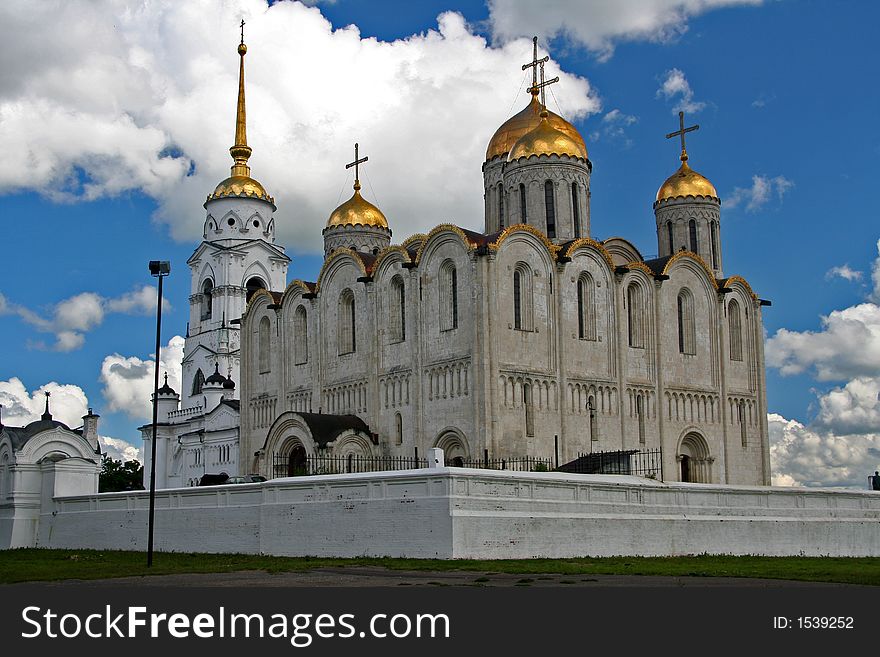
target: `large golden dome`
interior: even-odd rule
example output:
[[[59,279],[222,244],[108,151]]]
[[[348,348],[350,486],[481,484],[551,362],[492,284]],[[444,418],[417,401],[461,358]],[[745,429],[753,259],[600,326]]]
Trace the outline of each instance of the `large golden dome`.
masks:
[[[213,193],[209,195],[208,200],[227,197],[254,197],[274,204],[274,199],[268,194],[262,184],[248,176],[234,175],[222,181],[218,184]]]
[[[497,129],[489,143],[486,154],[486,161],[509,153],[516,142],[525,135],[538,127],[541,121],[541,113],[542,107],[536,95],[533,93],[530,103],[521,111],[509,119]],[[582,137],[573,125],[555,113],[548,111],[548,124],[566,135],[578,145],[583,154],[579,156],[587,158],[587,151],[585,143]]]
[[[517,140],[511,148],[507,159],[511,162],[524,157],[546,155],[565,155],[584,159],[588,158],[585,145],[582,139],[574,139],[570,135],[551,124],[549,117],[549,112],[544,112],[537,126]]]
[[[360,184],[356,182],[353,196],[334,210],[328,219],[327,228],[348,225],[358,225],[389,229],[388,223],[383,213],[374,205],[363,198],[360,193]]]
[[[718,198],[717,192],[713,184],[701,174],[691,169],[687,163],[685,155],[680,168],[664,182],[657,192],[656,201],[658,202],[675,198],[692,196]]]

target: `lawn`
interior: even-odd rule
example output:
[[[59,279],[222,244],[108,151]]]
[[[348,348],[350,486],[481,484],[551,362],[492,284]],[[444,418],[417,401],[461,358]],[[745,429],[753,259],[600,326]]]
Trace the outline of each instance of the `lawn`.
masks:
[[[287,572],[329,567],[362,566],[379,566],[394,570],[445,571],[455,570],[488,573],[588,575],[592,574],[744,577],[880,585],[880,558],[686,556],[682,557],[620,557],[565,559],[497,560],[443,560],[376,558],[301,558],[230,554],[156,553],[152,569],[147,569],[145,553],[118,551],[17,549],[0,552],[0,583],[73,579],[90,579],[184,573],[221,573],[235,571],[258,570],[270,572]]]

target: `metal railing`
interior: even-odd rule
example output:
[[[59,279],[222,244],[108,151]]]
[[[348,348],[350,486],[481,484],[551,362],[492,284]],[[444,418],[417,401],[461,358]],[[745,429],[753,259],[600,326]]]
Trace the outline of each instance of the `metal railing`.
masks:
[[[662,453],[661,448],[656,449],[605,451],[578,454],[578,458],[560,466],[558,471],[581,474],[612,474],[633,475],[662,480]]]

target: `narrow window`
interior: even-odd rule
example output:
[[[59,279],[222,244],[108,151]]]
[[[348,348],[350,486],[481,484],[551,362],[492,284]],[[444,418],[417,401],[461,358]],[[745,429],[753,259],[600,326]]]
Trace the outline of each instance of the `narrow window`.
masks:
[[[521,272],[518,270],[514,272],[513,281],[514,307],[514,329],[522,329],[521,296]]]
[[[457,290],[457,270],[452,266],[450,273],[450,290],[451,294],[452,324],[453,329],[458,327],[458,305],[457,301],[458,297]]]
[[[643,316],[644,312],[641,288],[635,283],[631,283],[627,290],[628,343],[630,347],[639,348],[644,348],[644,323]]]
[[[502,228],[504,227],[504,192],[502,183],[498,183],[497,187],[498,205],[498,209],[499,227]]]
[[[595,401],[593,396],[589,396],[587,404],[589,427],[589,434],[591,442],[599,440],[596,430],[596,420],[595,416],[596,412],[595,405]]]
[[[201,369],[198,369],[194,377],[193,382],[191,395],[193,396],[201,394],[205,379],[204,375]]]
[[[577,285],[578,315],[578,330],[579,338],[592,341],[597,340],[595,304],[595,292],[592,277],[586,272],[579,277]]]
[[[691,219],[689,223],[689,230],[690,250],[695,253],[698,253],[697,227],[695,220]]]
[[[532,389],[531,384],[527,383],[523,385],[523,398],[525,413],[525,424],[526,436],[534,436],[534,421],[533,412]]]
[[[741,439],[742,447],[747,447],[747,427],[745,419],[745,401],[740,401],[738,405],[738,420],[740,424],[741,434]]]
[[[397,445],[401,445],[403,441],[402,417],[400,413],[395,414],[395,441]]]
[[[403,281],[400,281],[398,292],[398,300],[400,320],[400,337],[401,341],[406,341],[406,319],[405,296],[405,287]]]
[[[677,300],[679,352],[685,354],[692,355],[696,353],[695,344],[695,323],[693,303],[693,297],[689,290],[685,288],[680,291]]]
[[[667,224],[668,241],[669,247],[669,255],[673,254],[675,250],[674,241],[674,232],[673,225],[672,221],[668,221]]]
[[[356,319],[354,295],[350,290],[345,290],[340,297],[338,308],[337,322],[338,340],[338,354],[344,354],[351,353],[356,350],[356,328],[355,323]]]
[[[547,180],[544,185],[545,197],[546,223],[548,237],[552,238],[556,238],[556,224],[555,209],[554,188],[553,181]]]
[[[571,186],[572,214],[574,229],[574,236],[577,240],[581,235],[579,212],[579,207],[578,188],[577,183],[573,182]]]
[[[308,362],[308,332],[307,313],[305,307],[301,305],[296,308],[294,319],[294,358],[295,364],[304,364]]]
[[[202,302],[201,319],[206,320],[212,318],[213,292],[213,284],[211,280],[205,280],[202,290]]]
[[[441,330],[450,330],[458,327],[458,315],[457,272],[454,264],[451,260],[447,260],[440,267],[439,286],[440,326]]]
[[[526,191],[526,187],[522,182],[519,187],[520,197],[520,223],[524,224],[528,222],[527,216]]]
[[[734,361],[743,361],[742,348],[742,332],[739,305],[736,300],[731,300],[728,306],[729,338],[730,344],[730,359]]]
[[[391,331],[391,342],[397,342],[404,341],[406,337],[405,292],[405,288],[403,280],[400,276],[395,276],[392,280],[389,304]]]
[[[259,373],[266,373],[270,371],[270,321],[268,317],[263,317],[260,322],[259,327],[258,346]]]
[[[717,231],[718,223],[713,221],[710,225],[711,251],[712,263],[713,269],[718,269],[718,259],[717,255],[718,251],[717,238]]]

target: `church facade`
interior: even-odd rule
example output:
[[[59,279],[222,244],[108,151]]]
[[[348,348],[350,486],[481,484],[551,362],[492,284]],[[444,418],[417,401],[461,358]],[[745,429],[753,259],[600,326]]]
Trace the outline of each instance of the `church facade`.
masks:
[[[184,409],[168,409],[168,426],[213,412],[220,404],[240,406],[240,418],[224,412],[226,424],[241,421],[235,432],[217,427],[215,448],[235,444],[237,470],[273,477],[310,455],[409,456],[439,446],[453,463],[490,458],[551,457],[557,449],[560,463],[597,451],[661,450],[665,480],[760,485],[770,484],[761,302],[743,277],[726,275],[722,268],[720,200],[712,183],[690,167],[681,123],[681,166],[661,186],[653,201],[659,257],[646,258],[624,238],[595,239],[590,211],[592,167],[584,140],[573,125],[545,108],[535,55],[529,103],[491,136],[483,166],[485,200],[482,232],[447,224],[392,245],[392,228],[382,211],[361,196],[357,169],[353,196],[332,213],[324,229],[325,259],[316,281],[285,282],[287,258],[274,243],[274,201],[250,174],[244,123],[244,44],[240,44],[241,68],[232,175],[206,201],[205,240],[190,261],[193,280],[192,313],[184,363]],[[209,399],[204,390],[208,370],[222,393]],[[179,464],[195,472],[194,455],[179,448]],[[196,450],[211,443],[203,433]],[[170,427],[168,441],[183,430]]]

